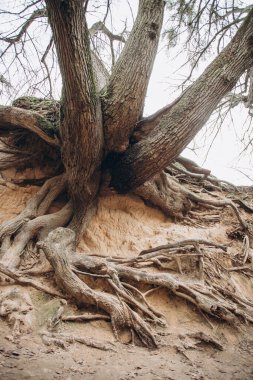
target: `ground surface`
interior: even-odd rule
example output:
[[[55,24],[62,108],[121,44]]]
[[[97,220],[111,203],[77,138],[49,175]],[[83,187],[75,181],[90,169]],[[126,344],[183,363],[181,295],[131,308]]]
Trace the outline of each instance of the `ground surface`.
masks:
[[[112,343],[112,350],[106,351],[88,347],[80,343],[66,344],[64,348],[53,345],[47,346],[42,342],[41,334],[47,327],[59,304],[59,300],[29,287],[23,288],[19,285],[2,283],[0,290],[0,294],[14,288],[30,294],[32,306],[31,317],[31,331],[15,338],[5,319],[0,319],[0,378],[4,380],[25,379],[102,379],[129,380],[134,378],[151,380],[218,379],[253,379],[253,326],[243,324],[236,328],[210,319],[196,311],[193,307],[173,296],[163,289],[157,290],[148,296],[149,301],[154,307],[165,315],[168,324],[167,328],[158,328],[157,332],[160,346],[157,350],[150,350],[140,347],[116,342],[113,336],[110,323],[105,321],[79,322],[61,322],[56,332],[94,339],[100,342]],[[220,243],[230,244],[228,252],[235,255],[242,242],[231,241],[225,232],[236,222],[231,211],[225,210],[220,221],[210,223],[196,222],[191,223],[177,222],[168,219],[159,211],[146,206],[140,199],[123,196],[112,196],[101,200],[98,211],[80,245],[80,250],[92,253],[130,257],[145,249],[172,241],[189,238],[207,239]],[[15,186],[1,184],[0,189],[1,202],[0,209],[0,221],[6,220],[20,212],[37,187],[19,188]],[[240,294],[252,300],[253,296],[253,279],[236,273],[231,276],[231,284],[235,286]],[[73,305],[67,304],[64,314],[81,314]],[[218,342],[222,347],[198,338],[200,332]],[[124,342],[129,341],[129,334],[121,337]],[[47,278],[52,282],[52,275],[48,274]],[[45,276],[38,279],[44,282]]]

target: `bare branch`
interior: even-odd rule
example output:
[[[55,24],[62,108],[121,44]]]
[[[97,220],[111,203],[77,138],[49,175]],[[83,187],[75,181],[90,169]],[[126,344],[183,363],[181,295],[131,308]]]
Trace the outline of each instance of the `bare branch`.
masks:
[[[97,32],[98,31],[102,31],[110,40],[111,41],[115,41],[126,42],[124,37],[122,35],[118,35],[114,34],[107,28],[103,22],[100,21],[96,23],[92,25],[93,26],[89,29],[90,35],[92,38]]]
[[[163,1],[140,0],[137,17],[129,37],[120,56],[113,69],[111,77],[102,97],[106,145],[108,151],[116,151],[121,152],[125,150],[129,143],[129,137],[137,121],[140,119],[144,103],[147,88],[157,50],[163,18],[164,5]],[[131,55],[131,60],[128,59]]]
[[[14,44],[20,41],[21,39],[27,31],[29,27],[34,21],[35,20],[42,17],[45,17],[47,14],[46,8],[42,8],[42,9],[35,10],[32,14],[25,22],[21,27],[19,32],[17,35],[10,37],[0,37],[0,40],[5,42],[9,44],[8,45],[1,54],[0,57],[1,59],[3,56],[10,47]]]

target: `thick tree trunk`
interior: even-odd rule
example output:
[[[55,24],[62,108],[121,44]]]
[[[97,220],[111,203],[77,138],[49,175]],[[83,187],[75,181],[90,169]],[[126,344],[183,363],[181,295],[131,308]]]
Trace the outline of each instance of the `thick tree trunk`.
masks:
[[[112,151],[121,152],[125,151],[129,143],[129,138],[137,121],[141,116],[147,89],[157,51],[163,18],[164,4],[163,0],[140,0],[138,13],[132,30],[125,46],[114,68],[107,87],[102,95],[103,105],[103,118],[105,133],[106,151]]]
[[[83,1],[70,0],[66,1],[46,0],[50,24],[52,29],[62,76],[63,87],[60,131],[62,147],[62,157],[66,172],[68,184],[68,190],[73,204],[74,218],[72,225],[78,229],[83,222],[87,209],[97,196],[100,179],[100,166],[102,158],[103,144],[103,133],[100,112],[100,105],[96,93],[89,47],[88,32],[83,9]]]
[[[209,66],[196,82],[192,85],[175,105],[167,112],[159,123],[152,131],[149,136],[131,147],[123,154],[112,170],[112,179],[111,184],[118,192],[125,193],[139,186],[161,171],[177,157],[207,121],[210,116],[226,93],[232,89],[240,77],[253,63],[253,9],[232,40],[224,50]]]

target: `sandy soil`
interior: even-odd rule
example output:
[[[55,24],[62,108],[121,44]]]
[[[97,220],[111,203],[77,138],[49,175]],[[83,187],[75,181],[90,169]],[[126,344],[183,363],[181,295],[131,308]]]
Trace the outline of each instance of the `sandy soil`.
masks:
[[[59,305],[60,301],[33,289],[10,285],[30,294],[33,307],[31,314],[31,331],[13,340],[12,332],[5,319],[0,319],[0,378],[4,380],[29,379],[64,379],[68,380],[89,379],[105,379],[129,380],[134,378],[151,380],[225,379],[241,380],[253,379],[253,327],[249,325],[242,325],[238,329],[210,319],[196,311],[192,306],[174,297],[164,290],[157,290],[149,296],[150,303],[165,315],[169,327],[157,330],[160,347],[156,350],[149,350],[141,347],[115,342],[109,322],[95,321],[87,323],[66,322],[59,325],[59,332],[94,339],[101,342],[109,342],[113,344],[113,350],[105,351],[88,347],[79,343],[70,344],[65,347],[47,346],[41,341],[41,333]],[[98,210],[81,243],[79,249],[86,252],[129,257],[135,255],[143,249],[181,239],[190,238],[203,238],[221,243],[230,243],[226,231],[233,218],[230,211],[224,212],[221,223],[207,224],[204,228],[184,224],[169,220],[159,211],[146,206],[142,201],[134,197],[114,196],[101,199]],[[37,189],[36,187],[20,188],[16,186],[0,184],[0,221],[6,220],[20,212],[26,202]],[[253,282],[245,277],[236,274],[231,277],[231,281],[243,296],[253,299]],[[193,336],[197,333],[204,333],[220,343],[222,350]],[[77,309],[72,305],[68,305],[65,310],[66,314],[76,313]],[[238,249],[238,244],[234,243],[229,249],[232,254]],[[5,284],[0,287],[0,295],[11,286]],[[126,343],[131,337],[125,334],[121,340]]]

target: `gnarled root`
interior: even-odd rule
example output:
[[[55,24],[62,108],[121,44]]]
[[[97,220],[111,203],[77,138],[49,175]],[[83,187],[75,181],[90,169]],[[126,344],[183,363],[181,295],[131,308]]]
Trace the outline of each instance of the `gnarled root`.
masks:
[[[230,294],[224,289],[213,286],[201,284],[198,282],[187,282],[177,279],[172,274],[166,273],[153,273],[120,265],[114,263],[108,262],[108,266],[117,273],[118,276],[121,281],[133,281],[140,284],[146,284],[166,288],[173,294],[187,301],[196,306],[205,313],[224,321],[235,324],[239,322],[237,317],[241,317],[245,320],[253,322],[252,311],[253,313],[253,307],[252,303],[248,302],[235,295]],[[88,257],[83,257],[79,255],[75,255],[71,257],[72,265],[80,269],[87,270],[91,270],[90,260],[93,258]]]
[[[229,199],[226,198],[222,199],[213,199],[198,195],[179,183],[168,174],[163,172],[152,180],[147,182],[135,190],[134,193],[146,201],[150,202],[153,205],[158,207],[167,215],[181,218],[189,213],[194,204],[199,204],[218,208],[225,207],[231,207],[245,234],[250,238],[251,233],[250,233],[248,225],[242,217],[235,203]]]
[[[119,330],[123,328],[128,328],[134,331],[145,345],[149,347],[156,347],[156,341],[152,332],[148,325],[138,313],[128,305],[134,303],[122,295],[123,292],[117,291],[117,296],[106,292],[94,290],[82,281],[73,271],[69,260],[66,255],[66,249],[72,250],[75,239],[75,235],[73,231],[69,229],[58,228],[50,233],[46,239],[39,244],[54,269],[57,282],[69,295],[75,299],[78,304],[95,305],[106,312],[110,315],[114,333],[117,338]],[[100,274],[107,267],[100,263]],[[151,319],[151,313],[147,316]],[[92,264],[96,266],[95,260]]]
[[[253,322],[253,303],[214,281],[211,285],[207,277],[201,281],[192,279],[188,281],[179,275],[175,276],[170,273],[160,272],[150,272],[127,266],[121,261],[91,256],[87,256],[74,253],[75,239],[75,234],[72,230],[65,228],[57,228],[48,234],[45,239],[37,244],[43,251],[54,270],[56,282],[68,297],[73,298],[78,305],[93,305],[109,314],[115,336],[119,339],[119,332],[123,329],[127,328],[136,333],[143,344],[149,347],[156,347],[157,343],[154,334],[149,326],[148,322],[162,324],[161,314],[154,310],[145,299],[146,294],[137,289],[138,284],[143,284],[165,288],[171,293],[190,303],[206,314],[216,318],[236,325],[242,320]],[[194,246],[198,253],[201,245],[209,248],[225,250],[226,247],[202,240],[186,240],[181,242],[159,247],[143,252],[137,257],[136,261],[153,259],[155,254],[164,254],[166,250],[170,251]],[[95,290],[84,282],[88,276],[97,277],[109,287],[109,291]],[[1,269],[5,274],[21,283],[26,284],[26,279],[18,274],[14,276],[10,271]],[[27,284],[40,288],[29,279]]]
[[[118,265],[117,270],[119,277],[128,280],[133,280],[139,283],[161,286],[167,288],[175,295],[188,301],[206,313],[219,319],[232,323],[238,323],[237,315],[248,321],[253,322],[252,311],[253,313],[253,307],[248,305],[245,302],[242,306],[240,303],[233,302],[236,300],[228,299],[225,294],[223,296],[222,291],[210,286],[203,285],[198,283],[194,284],[190,283],[188,284],[173,277],[173,275],[166,273],[150,273],[131,268]]]
[[[190,210],[192,205],[190,200],[185,193],[179,190],[175,181],[169,181],[165,172],[162,172],[153,179],[145,183],[139,187],[134,190],[134,194],[140,197],[145,201],[155,206],[160,208],[166,215],[181,218]]]
[[[38,192],[28,201],[26,206],[24,210],[16,217],[10,220],[5,222],[0,225],[0,239],[3,240],[6,236],[10,236],[16,233],[16,231],[20,229],[24,223],[25,223],[30,219],[32,219],[40,215],[42,215],[47,211],[50,206],[52,202],[63,190],[65,186],[65,179],[63,175],[59,175],[61,176],[54,177],[45,182]]]
[[[192,280],[188,282],[178,278],[168,273],[153,273],[130,267],[109,259],[74,254],[73,249],[75,237],[73,231],[63,228],[58,228],[50,233],[46,239],[39,244],[54,269],[57,282],[65,292],[76,300],[80,304],[96,305],[110,315],[114,333],[117,338],[119,330],[127,327],[134,331],[145,345],[155,348],[156,344],[154,336],[147,322],[159,323],[161,315],[154,312],[145,299],[145,295],[127,282],[162,287],[167,289],[173,294],[189,302],[208,315],[233,324],[238,324],[241,319],[253,322],[253,307],[251,303],[219,286]],[[116,296],[111,293],[94,290],[82,281],[76,274],[86,276],[98,276],[108,283]],[[192,244],[201,244],[223,249],[226,248],[206,241],[191,242],[186,240],[184,246]],[[150,259],[150,252],[137,257]],[[177,244],[173,244],[174,248],[177,248]],[[70,253],[67,257],[65,251]]]
[[[42,239],[53,229],[60,226],[65,226],[70,219],[72,214],[72,209],[70,201],[60,210],[52,214],[44,215],[48,210],[52,203],[63,190],[65,189],[66,181],[63,175],[48,180],[34,197],[28,201],[26,208],[15,218],[2,224],[0,228],[1,254],[2,254],[1,262],[7,267],[11,269],[17,268],[20,262],[20,257],[29,242],[37,236]]]

